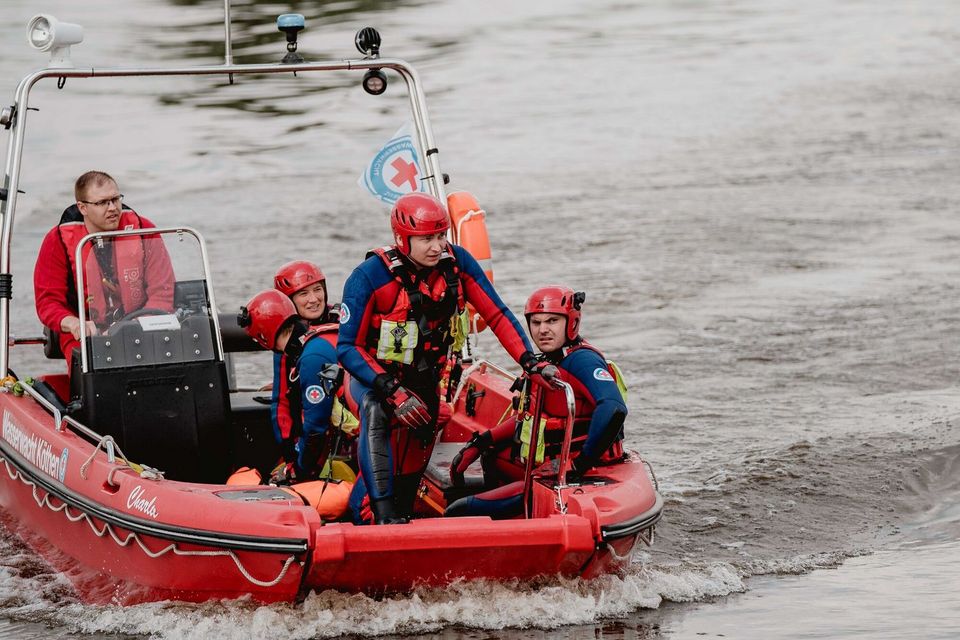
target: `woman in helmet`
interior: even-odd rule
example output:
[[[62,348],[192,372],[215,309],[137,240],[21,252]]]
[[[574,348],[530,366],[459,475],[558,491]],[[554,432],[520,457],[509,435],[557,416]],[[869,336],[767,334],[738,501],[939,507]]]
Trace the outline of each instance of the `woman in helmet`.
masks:
[[[475,259],[465,249],[448,243],[446,236],[450,224],[446,209],[434,196],[415,192],[399,198],[390,214],[395,245],[374,250],[345,282],[337,347],[340,363],[352,376],[347,398],[358,408],[361,422],[359,449],[360,476],[350,500],[356,522],[367,522],[366,498],[375,523],[401,523],[411,514],[414,498],[433,446],[440,409],[438,384],[452,341],[450,324],[468,301],[477,310],[512,357],[532,370],[539,365],[517,319],[503,303]]]
[[[322,469],[330,451],[330,420],[334,391],[321,376],[325,369],[336,364],[335,336],[336,324],[312,325],[300,316],[293,301],[281,290],[271,289],[258,293],[241,310],[238,321],[250,336],[264,348],[275,352],[280,361],[274,383],[274,417],[275,435],[280,446],[284,462],[274,474],[273,482],[290,482],[314,479]]]
[[[338,327],[337,307],[329,305],[325,277],[319,266],[309,261],[297,260],[282,265],[275,274],[274,281],[275,289],[288,297],[293,304],[301,321],[296,340],[274,353],[274,372],[271,401],[271,414],[275,437],[280,444],[284,460],[288,463],[285,468],[288,474],[294,470],[292,464],[296,457],[293,447],[304,432],[303,409],[315,409],[303,401],[303,389],[300,384],[301,374],[299,363],[305,344],[300,343],[301,339],[319,337],[326,341],[335,349]],[[317,379],[303,378],[315,384]]]
[[[543,361],[558,367],[556,378],[571,385],[575,396],[575,419],[572,445],[573,461],[568,481],[574,482],[600,463],[622,460],[623,425],[627,412],[619,371],[604,358],[603,354],[580,336],[581,307],[586,295],[568,287],[555,285],[539,288],[528,299],[524,311],[532,341],[542,353]],[[476,434],[454,459],[451,468],[451,481],[462,485],[464,469],[483,454],[485,478],[491,484],[510,483],[523,477],[522,467],[514,462],[517,457],[526,458],[530,453],[529,425],[524,425],[519,438],[521,444],[510,452],[497,456],[496,452],[505,450],[513,444],[516,428],[512,419],[487,431]],[[521,482],[456,501],[447,508],[447,515],[490,515],[496,517],[509,517],[519,514],[522,507]],[[565,394],[561,389],[547,388],[543,391],[544,458],[558,456],[566,424],[567,409]],[[538,445],[534,454],[540,463]]]
[[[311,262],[303,260],[295,260],[282,265],[275,274],[274,281],[274,287],[292,300],[299,316],[311,324],[337,323],[336,308],[327,304],[327,291],[325,277],[319,266]]]

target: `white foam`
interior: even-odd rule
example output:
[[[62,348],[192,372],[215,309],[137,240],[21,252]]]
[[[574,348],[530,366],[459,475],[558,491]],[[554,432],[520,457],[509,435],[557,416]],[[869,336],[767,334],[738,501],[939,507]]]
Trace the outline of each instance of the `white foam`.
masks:
[[[664,599],[683,603],[746,590],[740,573],[729,564],[719,563],[701,568],[636,566],[625,576],[604,576],[593,581],[555,579],[538,583],[461,582],[444,589],[421,589],[411,594],[380,599],[328,591],[310,594],[301,605],[278,604],[261,607],[249,601],[233,601],[198,604],[154,603],[130,607],[67,605],[50,610],[47,619],[68,629],[88,633],[148,634],[169,640],[188,640],[204,638],[245,639],[252,637],[282,637],[292,639],[323,638],[349,634],[368,636],[433,632],[454,625],[479,629],[528,628],[551,629],[563,626],[594,623],[599,620],[622,617],[642,608],[657,608]]]
[[[837,567],[843,563],[847,558],[867,554],[867,550],[855,549],[848,551],[841,551],[823,552],[796,556],[784,559],[761,560],[753,559],[745,562],[746,568],[750,575],[764,575],[768,574],[787,575],[795,575],[808,573],[816,569]]]
[[[741,573],[731,565],[724,563],[715,563],[699,569],[694,569],[682,566],[674,568],[642,568],[641,573],[664,599],[676,602],[692,602],[745,591],[746,587]]]
[[[50,611],[66,602],[75,601],[73,587],[65,575],[53,569],[4,528],[0,528],[0,557],[0,613],[6,618],[19,621],[35,621],[47,619]]]

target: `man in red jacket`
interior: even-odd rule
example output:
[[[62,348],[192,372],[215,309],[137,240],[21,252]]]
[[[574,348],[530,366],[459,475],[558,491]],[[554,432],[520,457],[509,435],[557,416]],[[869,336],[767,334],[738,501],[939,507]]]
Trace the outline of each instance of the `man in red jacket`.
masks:
[[[62,351],[70,368],[72,353],[79,345],[81,331],[77,300],[77,277],[76,250],[82,238],[91,233],[155,227],[153,223],[122,205],[122,196],[115,180],[105,172],[89,171],[80,176],[75,183],[76,203],[65,210],[59,223],[45,236],[39,252],[34,272],[35,303],[38,315],[42,323],[58,334]],[[85,245],[83,254],[87,325],[86,335],[96,335],[113,321],[141,308],[153,308],[172,312],[175,279],[169,256],[158,236],[140,236],[105,243],[103,248],[94,248],[91,242]]]

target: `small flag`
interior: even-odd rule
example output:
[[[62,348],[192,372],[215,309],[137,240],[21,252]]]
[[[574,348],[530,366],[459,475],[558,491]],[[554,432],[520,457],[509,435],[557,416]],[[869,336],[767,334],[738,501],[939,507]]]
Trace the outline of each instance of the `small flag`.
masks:
[[[407,122],[394,135],[375,155],[358,181],[359,185],[375,197],[385,203],[391,205],[402,195],[416,191],[423,191],[421,179],[423,174],[412,135],[412,125]]]

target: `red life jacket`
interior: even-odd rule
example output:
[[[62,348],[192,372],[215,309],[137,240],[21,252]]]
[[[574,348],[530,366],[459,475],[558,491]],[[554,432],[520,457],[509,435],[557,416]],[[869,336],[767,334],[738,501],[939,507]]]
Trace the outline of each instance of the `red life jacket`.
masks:
[[[281,357],[280,370],[282,378],[280,382],[280,393],[281,403],[287,406],[278,408],[278,419],[282,433],[282,438],[294,440],[302,435],[303,417],[303,409],[299,376],[299,357],[292,359],[285,352]],[[311,325],[306,332],[299,339],[302,350],[311,339],[319,337],[336,347],[339,325],[336,312],[335,311],[331,321],[323,324]],[[342,395],[342,385],[337,391],[337,395]],[[287,416],[286,421],[280,417],[284,412]]]
[[[565,394],[562,389],[545,391],[543,410],[546,429],[547,456],[557,455],[566,425],[566,421],[568,413]],[[587,437],[591,420],[596,405],[590,395],[584,392],[582,383],[568,375],[565,370],[560,368],[560,379],[572,385],[575,398],[575,412],[571,451],[575,452],[579,451]],[[581,349],[587,349],[598,354],[604,362],[608,362],[603,353],[597,348],[581,338],[575,343],[566,348],[564,358]],[[601,460],[612,460],[622,458],[622,445],[618,440],[602,456]],[[608,363],[607,368],[615,380],[619,375]]]
[[[87,318],[101,325],[115,319],[116,314],[128,313],[143,307],[146,301],[144,248],[142,236],[114,238],[111,243],[113,255],[114,281],[109,281],[104,277],[97,259],[91,255],[94,243],[85,243],[81,258],[85,267],[84,274],[85,301]],[[76,265],[76,248],[88,232],[83,221],[58,224],[58,230],[66,251],[73,279],[72,285],[75,292],[80,265]],[[143,229],[141,218],[132,210],[122,210],[118,230]]]
[[[448,348],[452,342],[450,326],[451,319],[464,309],[465,302],[460,284],[460,271],[453,254],[445,248],[437,265],[424,280],[418,281],[395,247],[381,247],[367,254],[379,256],[399,286],[397,296],[391,308],[385,311],[374,310],[370,319],[367,348],[373,357],[388,364],[413,366],[421,371],[438,368],[445,361]],[[408,349],[409,338],[415,332],[417,338]],[[390,345],[382,344],[383,340],[390,340]]]
[[[565,393],[560,389],[547,390],[544,399],[543,412],[545,417],[558,419],[556,423],[563,429],[568,412]],[[582,392],[580,382],[572,378],[564,369],[560,368],[560,378],[567,383],[572,384],[576,402],[575,418],[578,422],[585,419],[588,423],[595,407],[592,398]],[[575,351],[584,348],[595,352],[606,362],[604,355],[595,347],[581,339],[577,343],[565,349],[564,359]]]

